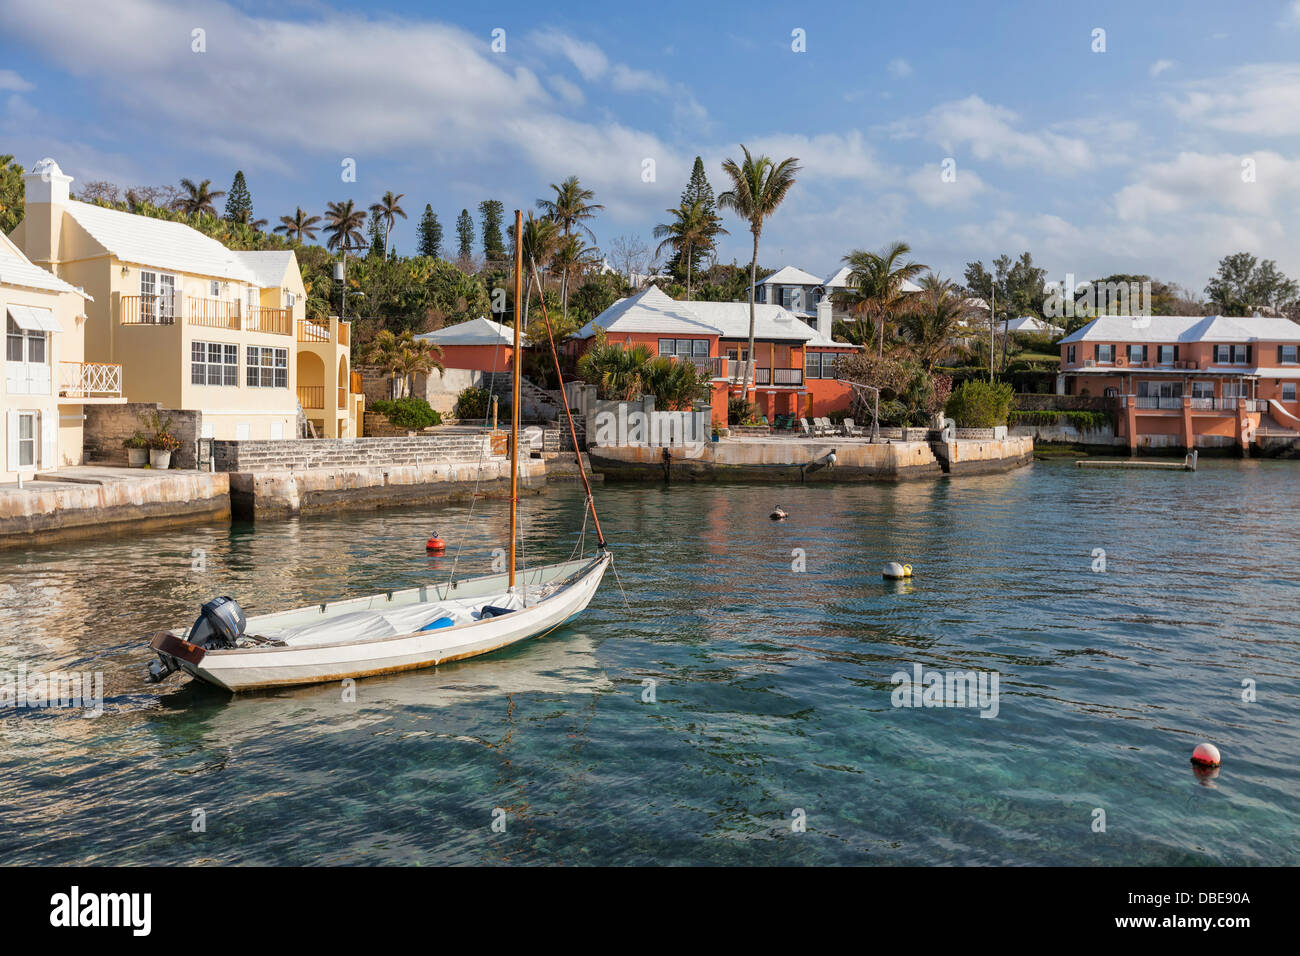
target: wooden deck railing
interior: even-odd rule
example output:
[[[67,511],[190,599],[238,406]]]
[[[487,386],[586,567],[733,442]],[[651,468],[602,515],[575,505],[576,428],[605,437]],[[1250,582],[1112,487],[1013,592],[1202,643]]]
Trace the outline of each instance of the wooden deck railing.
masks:
[[[301,320],[296,323],[297,327],[296,341],[300,342],[315,343],[328,343],[330,339],[330,332],[328,324],[323,324],[308,320]]]
[[[239,329],[240,302],[202,297],[186,297],[186,319],[191,325],[227,329]]]
[[[249,307],[245,326],[246,330],[290,336],[293,334],[291,310],[282,308]]]
[[[175,299],[171,295],[148,295],[120,296],[121,310],[120,321],[122,325],[175,325]]]
[[[298,403],[305,409],[325,409],[325,386],[297,386]]]

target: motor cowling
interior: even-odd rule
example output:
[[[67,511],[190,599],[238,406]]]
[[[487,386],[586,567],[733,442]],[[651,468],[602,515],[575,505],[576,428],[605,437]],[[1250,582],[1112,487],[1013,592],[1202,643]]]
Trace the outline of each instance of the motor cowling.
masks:
[[[241,606],[233,599],[227,596],[212,599],[201,607],[199,616],[192,627],[187,638],[190,643],[209,649],[234,646],[237,640],[244,632],[246,625],[246,616]]]

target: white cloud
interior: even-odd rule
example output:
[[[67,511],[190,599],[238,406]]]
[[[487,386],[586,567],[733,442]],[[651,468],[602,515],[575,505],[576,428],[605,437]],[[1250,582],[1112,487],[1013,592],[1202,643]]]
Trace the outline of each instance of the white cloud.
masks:
[[[922,166],[907,177],[907,184],[917,199],[927,206],[934,208],[965,208],[970,206],[976,197],[988,191],[989,187],[974,171],[956,166],[954,176],[945,177],[942,164],[935,163]]]
[[[1187,84],[1184,94],[1171,98],[1170,103],[1176,116],[1185,122],[1198,124],[1219,131],[1257,135],[1283,136],[1300,134],[1300,77],[1300,64],[1289,63],[1243,65],[1224,76]]]
[[[914,72],[912,67],[908,61],[902,58],[895,58],[890,60],[887,66],[888,73],[897,78],[904,78],[910,76]]]
[[[1149,68],[1149,75],[1154,78],[1174,67],[1175,63],[1173,60],[1163,59],[1159,59],[1153,63]]]
[[[547,82],[553,91],[564,100],[572,105],[582,105],[585,101],[585,96],[580,87],[561,76],[554,75],[547,77]]]
[[[1288,27],[1300,27],[1300,0],[1292,0],[1283,17],[1282,25]]]
[[[12,70],[8,69],[0,69],[0,91],[19,92],[28,92],[35,88],[33,84],[24,80],[19,74]]]
[[[565,56],[588,83],[603,76],[609,67],[609,60],[602,50],[593,44],[581,41],[559,30],[550,29],[532,33],[527,40],[543,52]]]
[[[977,160],[992,160],[1009,167],[1034,166],[1049,172],[1072,172],[1092,168],[1096,163],[1085,138],[1068,136],[1048,129],[1029,131],[1018,129],[1019,116],[1010,109],[987,102],[976,94],[964,99],[941,104],[919,119],[893,124],[892,131],[901,136],[922,136],[938,144],[949,154],[961,161],[960,152],[965,149]]]
[[[1134,181],[1119,191],[1114,198],[1115,214],[1122,222],[1139,222],[1169,216],[1185,216],[1208,209],[1216,209],[1223,212],[1273,218],[1300,204],[1300,158],[1289,159],[1273,151],[1258,151],[1248,156],[1226,153],[1208,154],[1184,151],[1169,161],[1146,164],[1136,172]],[[1243,160],[1250,160],[1253,165],[1253,181],[1243,180]]]

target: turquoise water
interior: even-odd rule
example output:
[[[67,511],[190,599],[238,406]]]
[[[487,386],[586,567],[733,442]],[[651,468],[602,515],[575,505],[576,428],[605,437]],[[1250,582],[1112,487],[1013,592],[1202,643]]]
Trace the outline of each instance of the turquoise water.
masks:
[[[0,669],[103,671],[106,712],[92,719],[68,711],[0,710],[0,863],[448,863],[1247,864],[1300,862],[1300,671],[1296,537],[1300,475],[1295,463],[1208,461],[1198,473],[1076,471],[1067,463],[1039,463],[1011,475],[917,484],[795,487],[611,485],[596,492],[628,604],[610,575],[585,616],[542,641],[448,668],[358,682],[355,703],[331,685],[234,700],[175,678],[160,687],[143,680],[148,631],[188,623],[206,598],[231,593],[253,613],[414,583],[446,574],[451,558],[427,558],[422,543],[434,530],[463,548],[462,571],[485,574],[503,533],[504,501],[479,501],[467,529],[464,507],[345,514],[240,528],[202,528],[0,553]],[[1001,684],[996,718],[970,708],[894,708],[890,675],[918,664],[934,669],[996,671]],[[568,557],[582,523],[576,486],[558,485],[523,504],[532,561]],[[1217,779],[1198,778],[1188,760],[1199,740],[1217,743],[1225,759]],[[917,575],[907,584],[882,581],[879,567],[893,559],[913,562]],[[766,519],[777,503],[792,514],[783,524]],[[806,572],[792,571],[793,549],[805,550]],[[193,549],[206,552],[206,572],[192,571]],[[1243,680],[1255,681],[1256,702],[1242,702]],[[1095,548],[1105,549],[1106,572],[1093,572]],[[1105,810],[1105,832],[1094,832],[1094,810]]]

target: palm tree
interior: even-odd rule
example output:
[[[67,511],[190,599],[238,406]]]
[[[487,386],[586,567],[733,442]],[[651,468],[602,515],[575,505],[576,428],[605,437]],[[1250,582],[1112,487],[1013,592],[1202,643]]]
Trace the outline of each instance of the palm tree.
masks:
[[[605,399],[630,401],[645,393],[648,370],[654,356],[648,345],[640,344],[626,347],[621,344],[608,344],[603,330],[599,330],[590,349],[578,360],[577,371],[586,382],[597,385],[599,394]]]
[[[315,240],[317,231],[317,225],[320,221],[320,216],[309,216],[298,206],[293,216],[284,215],[280,217],[280,224],[274,228],[275,233],[283,233],[288,237],[302,242],[304,237]]]
[[[325,231],[328,235],[327,248],[331,250],[342,248],[345,252],[349,249],[361,247],[364,243],[361,228],[366,215],[364,211],[355,209],[353,200],[349,199],[343,202],[329,202],[325,218]]]
[[[576,235],[557,238],[551,258],[552,267],[559,273],[561,280],[561,292],[563,307],[563,318],[567,326],[568,291],[570,275],[576,273],[584,267],[592,263],[596,250],[585,245],[581,237]]]
[[[248,226],[255,231],[261,231],[269,222],[265,219],[253,219],[251,210],[245,209],[239,212],[233,221]]]
[[[543,199],[537,200],[537,208],[549,219],[560,225],[564,237],[568,237],[575,227],[588,235],[594,243],[595,239],[594,233],[585,225],[585,221],[594,218],[596,212],[604,209],[603,205],[589,202],[594,198],[594,191],[581,187],[577,176],[570,176],[559,185],[550,184],[556,195],[555,200]]]
[[[184,193],[176,202],[176,208],[187,215],[209,215],[216,217],[215,200],[225,195],[225,190],[210,190],[211,179],[205,179],[197,185],[190,179],[182,179],[179,184]]]
[[[717,201],[720,207],[734,211],[740,218],[748,221],[753,240],[753,254],[750,266],[749,305],[750,317],[747,355],[749,360],[744,386],[748,392],[753,392],[753,368],[755,321],[755,293],[758,246],[764,221],[774,213],[795,182],[795,175],[800,169],[798,158],[791,157],[776,163],[765,154],[754,159],[745,145],[740,145],[745,158],[740,165],[728,157],[721,166],[731,180],[732,188],[720,194]]]
[[[855,250],[843,258],[843,262],[851,268],[847,277],[848,291],[840,296],[853,312],[871,320],[879,325],[878,356],[883,357],[884,328],[888,318],[907,309],[907,294],[902,289],[903,282],[915,278],[927,270],[928,266],[913,262],[899,262],[912,251],[906,242],[896,241],[879,252]]]
[[[711,392],[711,384],[694,363],[661,356],[652,359],[643,374],[643,382],[646,393],[655,395],[657,410],[688,409],[694,401],[707,399]]]
[[[972,312],[961,292],[954,283],[931,273],[921,282],[922,291],[915,296],[914,307],[904,311],[899,320],[900,331],[914,346],[918,357],[927,373],[931,372],[940,355]]]
[[[720,219],[701,202],[697,201],[692,203],[683,202],[678,208],[665,210],[675,218],[671,223],[658,225],[654,228],[653,237],[663,240],[655,250],[656,257],[667,248],[678,254],[679,262],[685,259],[687,267],[686,298],[689,302],[691,295],[691,267],[694,251],[712,249],[716,234],[729,234],[720,224]]]
[[[528,322],[533,277],[537,276],[542,264],[549,262],[559,239],[555,221],[547,218],[535,218],[530,211],[524,221],[523,228],[523,254],[525,273],[525,300],[523,314],[523,322]],[[510,228],[512,241],[514,227]]]
[[[441,348],[430,341],[418,340],[410,330],[398,334],[382,329],[361,351],[360,358],[363,363],[377,366],[393,377],[398,386],[398,397],[407,397],[416,374],[426,374],[435,369],[442,371]]]
[[[395,194],[391,191],[386,191],[380,201],[371,205],[370,210],[372,218],[384,223],[384,257],[388,260],[389,252],[389,237],[397,216],[406,219],[407,215],[398,203],[406,194]]]

